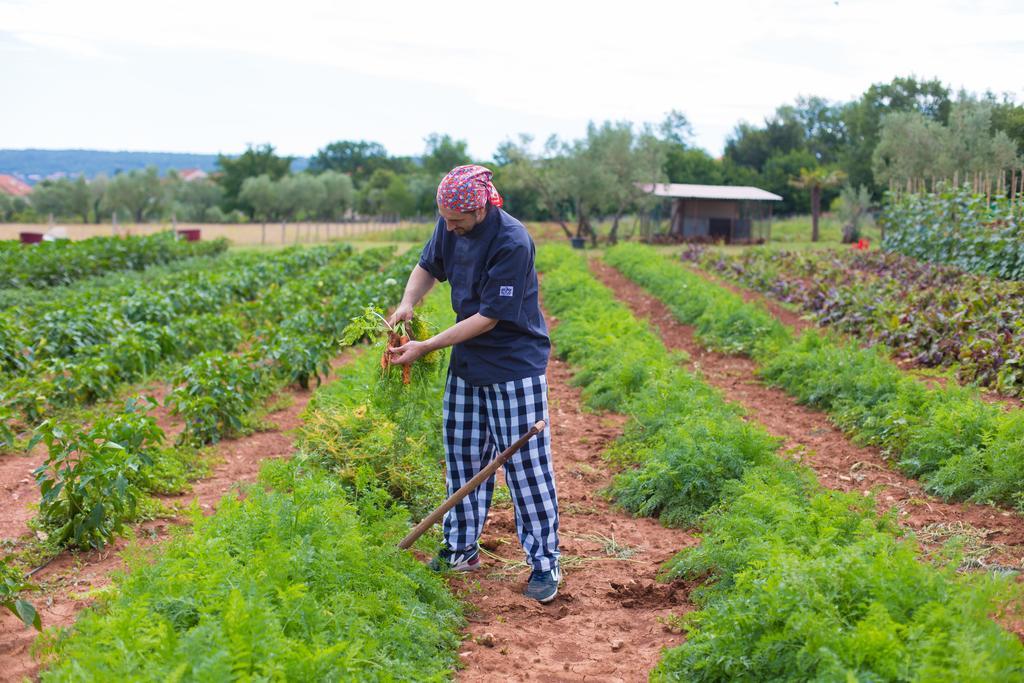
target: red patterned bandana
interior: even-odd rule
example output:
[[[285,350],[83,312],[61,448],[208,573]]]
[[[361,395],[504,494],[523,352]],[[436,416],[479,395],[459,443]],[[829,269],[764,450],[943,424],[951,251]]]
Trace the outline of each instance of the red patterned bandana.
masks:
[[[465,165],[457,167],[448,173],[438,186],[436,197],[437,206],[462,213],[468,213],[485,206],[489,200],[492,205],[499,207],[503,206],[503,200],[491,181],[493,173],[486,168],[478,165]]]

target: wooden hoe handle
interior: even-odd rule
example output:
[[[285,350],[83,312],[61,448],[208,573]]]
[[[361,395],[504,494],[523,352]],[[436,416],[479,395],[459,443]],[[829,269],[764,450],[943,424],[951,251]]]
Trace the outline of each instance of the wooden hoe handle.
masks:
[[[416,526],[409,533],[397,546],[402,549],[407,549],[424,533],[442,518],[444,514],[458,503],[467,495],[478,487],[532,438],[543,431],[546,426],[544,421],[538,421],[533,427],[494,459],[469,481],[455,492]]]

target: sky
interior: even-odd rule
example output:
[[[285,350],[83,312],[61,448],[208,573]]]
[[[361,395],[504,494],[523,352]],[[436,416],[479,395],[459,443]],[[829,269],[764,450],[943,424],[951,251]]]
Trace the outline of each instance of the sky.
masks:
[[[588,121],[658,122],[672,108],[684,112],[692,123],[697,145],[718,156],[737,122],[759,123],[780,105],[807,94],[844,102],[857,96],[871,84],[906,75],[938,79],[959,90],[1007,92],[1024,102],[1024,0],[965,1],[917,0],[630,1],[613,3],[519,0],[515,2],[347,2],[343,0],[235,1],[207,0],[0,0],[0,148],[69,148],[234,154],[251,144],[272,143],[280,153],[306,157],[335,139],[365,139],[380,142],[393,154],[422,154],[425,136],[437,131],[467,141],[473,158],[489,159],[502,141],[526,132],[540,143],[552,133],[568,139],[584,134]]]

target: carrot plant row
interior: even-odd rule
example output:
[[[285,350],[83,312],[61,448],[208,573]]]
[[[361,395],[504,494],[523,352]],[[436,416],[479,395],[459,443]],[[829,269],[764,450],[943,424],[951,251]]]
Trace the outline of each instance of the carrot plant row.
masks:
[[[828,411],[835,423],[861,441],[881,448],[907,475],[920,478],[928,491],[944,498],[1024,507],[1024,411],[1008,411],[982,400],[975,389],[952,385],[935,389],[910,377],[875,349],[867,349],[811,330],[797,339],[761,306],[743,301],[741,297],[640,245],[623,245],[607,251],[606,261],[663,301],[681,323],[694,326],[699,340],[720,351],[748,354],[760,363],[762,377],[808,405]]]
[[[607,454],[624,468],[609,491],[620,504],[638,514],[655,515],[670,524],[696,524],[704,531],[701,545],[681,552],[666,568],[667,575],[700,581],[702,587],[692,595],[701,608],[681,621],[689,633],[685,644],[665,652],[651,679],[698,681],[755,680],[1014,680],[1024,674],[1024,646],[988,617],[999,612],[1016,590],[1007,579],[989,575],[957,575],[955,562],[923,561],[912,538],[905,538],[889,519],[877,517],[872,499],[823,489],[808,469],[777,457],[778,442],[698,378],[686,372],[660,340],[589,273],[586,262],[567,249],[547,247],[538,254],[545,304],[559,323],[552,333],[556,348],[572,365],[589,405],[631,415],[624,435]],[[770,320],[730,309],[719,303],[737,324],[731,329],[705,318],[707,336],[739,348],[759,348],[760,336],[751,332]]]

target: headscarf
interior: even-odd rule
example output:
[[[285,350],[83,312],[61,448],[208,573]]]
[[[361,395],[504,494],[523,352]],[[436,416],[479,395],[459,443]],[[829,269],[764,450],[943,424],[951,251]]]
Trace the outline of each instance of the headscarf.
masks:
[[[444,177],[438,187],[436,197],[437,205],[461,213],[468,213],[485,206],[488,202],[500,208],[503,204],[503,200],[491,181],[493,174],[489,169],[478,165],[463,165],[455,168]]]

